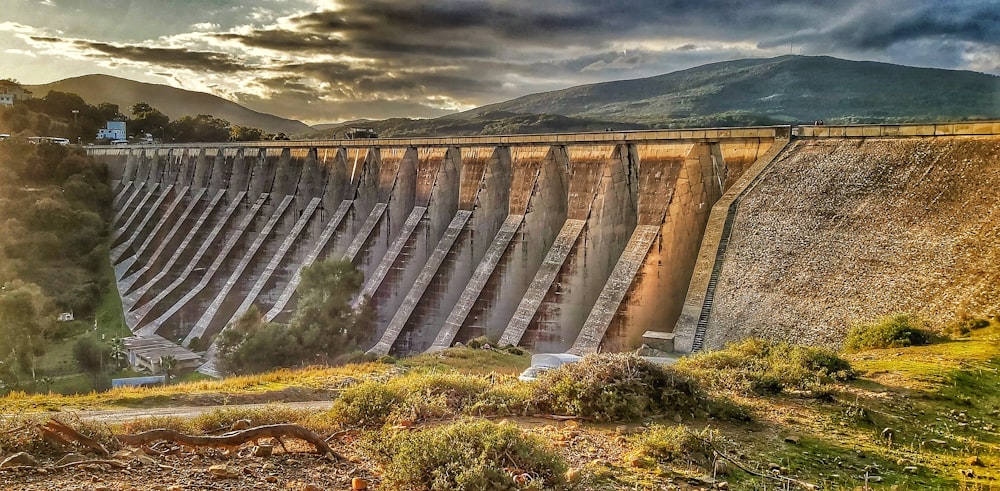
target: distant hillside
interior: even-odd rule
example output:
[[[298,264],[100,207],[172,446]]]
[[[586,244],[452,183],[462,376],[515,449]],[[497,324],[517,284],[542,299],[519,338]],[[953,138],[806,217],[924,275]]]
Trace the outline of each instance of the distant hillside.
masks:
[[[485,135],[551,133],[582,131],[625,130],[646,129],[650,127],[646,124],[596,120],[570,117],[553,114],[519,114],[507,112],[482,112],[460,118],[452,116],[432,119],[418,119],[398,118],[376,121],[343,123],[338,125],[320,125],[313,127],[320,130],[307,135],[311,138],[332,138],[343,137],[345,131],[352,127],[361,126],[374,129],[383,137],[438,136]]]
[[[872,62],[856,62],[829,57],[783,56],[769,59],[750,59],[715,63],[649,78],[601,83],[530,95],[440,118],[431,121],[473,119],[484,113],[555,114],[585,119],[643,123],[655,126],[706,126],[786,123],[819,120],[842,123],[869,123],[977,119],[1000,119],[1000,77],[976,72],[920,68]]]
[[[173,119],[189,115],[208,114],[227,120],[234,124],[259,128],[267,132],[277,133],[298,134],[312,131],[309,126],[301,122],[251,110],[238,104],[210,94],[179,89],[164,85],[144,83],[105,75],[85,75],[42,85],[26,86],[37,97],[43,97],[51,90],[76,93],[89,103],[95,105],[101,102],[108,102],[118,104],[122,112],[127,114],[130,106],[143,100]]]

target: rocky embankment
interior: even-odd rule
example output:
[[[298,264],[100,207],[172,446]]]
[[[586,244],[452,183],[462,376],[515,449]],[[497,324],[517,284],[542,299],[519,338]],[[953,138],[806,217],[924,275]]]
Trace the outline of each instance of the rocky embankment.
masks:
[[[717,347],[726,342],[748,336],[761,336],[814,344],[837,345],[853,323],[900,311],[918,314],[934,322],[946,322],[962,314],[989,314],[1000,305],[1000,176],[1000,138],[945,137],[933,138],[801,141],[792,144],[741,201],[716,293],[706,346]]]

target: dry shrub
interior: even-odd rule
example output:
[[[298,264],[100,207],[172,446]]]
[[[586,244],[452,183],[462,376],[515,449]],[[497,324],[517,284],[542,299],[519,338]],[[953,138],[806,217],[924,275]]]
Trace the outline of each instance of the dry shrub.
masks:
[[[383,483],[387,489],[412,490],[464,490],[559,489],[564,482],[566,464],[557,453],[549,449],[536,437],[524,434],[517,425],[510,423],[495,423],[484,420],[470,420],[421,430],[400,432],[387,429],[369,434],[360,444],[361,452],[378,464],[382,470]]]
[[[627,421],[666,412],[690,412],[707,404],[691,377],[672,368],[658,365],[630,354],[613,353],[589,355],[577,363],[567,364],[546,373],[538,380],[535,392],[535,402],[541,410],[559,414],[590,417],[600,421]]]

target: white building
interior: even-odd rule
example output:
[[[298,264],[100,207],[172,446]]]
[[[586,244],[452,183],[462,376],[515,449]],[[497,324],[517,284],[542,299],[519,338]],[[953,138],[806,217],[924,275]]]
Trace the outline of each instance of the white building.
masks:
[[[99,130],[96,137],[97,139],[118,140],[122,140],[126,139],[126,122],[122,121],[108,121],[105,127],[100,129]]]
[[[11,80],[4,79],[0,81],[0,106],[12,106],[16,100],[23,100],[31,98],[31,92],[25,89],[15,82]]]

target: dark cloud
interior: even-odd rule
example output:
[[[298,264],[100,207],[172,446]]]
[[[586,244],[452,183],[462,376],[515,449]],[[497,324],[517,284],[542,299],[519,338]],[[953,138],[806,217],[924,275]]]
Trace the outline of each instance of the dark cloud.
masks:
[[[1000,11],[993,2],[960,2],[956,4],[945,2],[912,2],[905,4],[908,8],[899,8],[898,4],[883,1],[854,9],[840,22],[827,25],[818,25],[806,32],[796,32],[767,39],[758,44],[762,49],[794,43],[805,44],[813,48],[831,48],[842,51],[871,51],[888,49],[894,45],[925,39],[933,39],[941,41],[967,41],[997,45],[1000,41]]]
[[[346,45],[343,41],[332,37],[312,33],[279,29],[265,29],[255,31],[250,34],[220,33],[212,35],[217,38],[224,40],[237,41],[246,46],[269,49],[279,51],[330,52],[342,52]]]
[[[483,105],[530,93],[615,79],[648,77],[712,62],[787,54],[826,55],[938,67],[1000,71],[1000,11],[992,0],[844,0],[833,2],[790,0],[544,0],[338,0],[317,11],[316,0],[205,0],[195,12],[185,0],[108,0],[132,6],[116,14],[103,11],[87,35],[65,34],[98,41],[66,41],[53,37],[34,38],[45,43],[72,42],[85,53],[124,65],[129,61],[215,74],[241,73],[240,100],[257,109],[312,120],[399,116],[429,117],[442,114],[444,107]],[[81,22],[63,15],[87,0],[58,0],[61,22],[49,34]],[[154,14],[164,19],[146,37],[130,38]],[[29,0],[8,0],[17,3],[15,22],[43,10],[26,11]],[[158,42],[172,46],[190,43],[191,50],[156,46]],[[170,40],[157,36],[193,32]],[[93,32],[110,28],[110,39]]]
[[[148,63],[161,66],[198,70],[222,73],[230,73],[244,70],[248,68],[234,58],[224,53],[199,51],[193,51],[177,48],[163,48],[129,45],[121,46],[105,43],[81,40],[77,40],[72,43],[79,47],[89,49],[105,55],[89,54],[95,57],[104,57],[114,60],[128,60]]]

